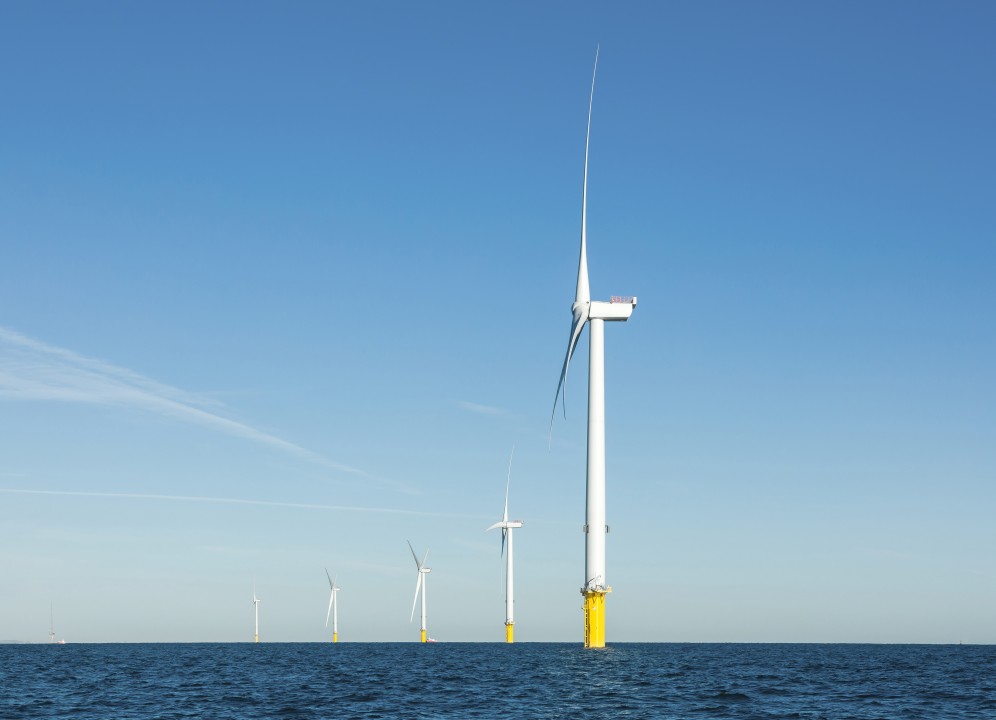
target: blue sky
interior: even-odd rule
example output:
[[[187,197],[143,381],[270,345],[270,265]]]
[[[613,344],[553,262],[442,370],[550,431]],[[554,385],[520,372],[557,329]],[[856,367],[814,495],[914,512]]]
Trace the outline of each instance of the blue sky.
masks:
[[[10,3],[0,11],[0,641],[45,641],[53,602],[58,634],[70,641],[243,641],[252,638],[251,583],[258,587],[263,640],[323,640],[327,568],[340,576],[340,640],[417,640],[408,618],[416,577],[406,541],[429,554],[429,633],[440,640],[502,640],[499,538],[482,530],[500,517],[508,453],[515,444],[510,513],[526,523],[516,536],[516,639],[581,641],[587,332],[572,363],[567,410],[547,444],[550,410],[567,340],[577,258],[585,114],[595,45],[602,45],[591,133],[589,245],[592,296],[638,295],[634,318],[606,330],[609,641],[765,641],[996,642],[996,483],[996,332],[990,316],[996,303],[996,140],[992,5],[736,3],[603,4],[181,3]]]

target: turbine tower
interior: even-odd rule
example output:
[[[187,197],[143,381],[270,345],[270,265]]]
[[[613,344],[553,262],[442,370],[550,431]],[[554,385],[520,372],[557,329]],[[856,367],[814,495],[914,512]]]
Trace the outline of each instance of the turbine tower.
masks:
[[[564,411],[566,417],[566,381],[570,360],[585,324],[590,326],[587,460],[585,541],[585,574],[583,587],[584,647],[599,648],[605,646],[605,595],[612,591],[605,577],[605,536],[607,532],[605,505],[605,417],[604,394],[604,322],[627,321],[638,303],[635,297],[612,297],[609,302],[590,300],[586,242],[587,220],[586,214],[589,140],[594,87],[598,53],[596,49],[587,125],[583,182],[580,255],[575,298],[572,308],[572,321],[567,352],[558,384],[551,420],[551,434],[557,401],[564,389]]]
[[[420,562],[409,540],[408,543],[417,567],[418,572],[418,576],[410,622],[413,620],[415,608],[419,597],[419,592],[421,589],[421,630],[420,635],[422,644],[428,641],[426,621],[427,613],[426,588],[426,576],[432,570],[424,565],[428,554],[428,549]]]
[[[326,627],[328,627],[329,621],[329,617],[331,614],[333,631],[332,642],[337,644],[337,594],[340,589],[329,575],[327,568],[325,570],[330,586],[330,597],[329,606],[327,614]],[[335,579],[337,580],[337,575]]]
[[[50,634],[49,632],[50,643],[56,643],[56,634],[54,631],[54,603],[50,603]]]
[[[502,555],[504,553],[507,536],[508,552],[506,562],[506,618],[505,622],[506,634],[506,643],[514,643],[514,605],[513,582],[513,538],[512,529],[523,527],[522,521],[508,519],[508,496],[512,458],[514,451],[513,447],[509,462],[503,519],[487,528],[487,531],[501,528]]]
[[[255,588],[254,583],[253,585],[252,602],[254,606],[255,616],[255,627],[254,642],[259,644],[259,633],[258,610],[258,606],[261,600],[256,597]]]

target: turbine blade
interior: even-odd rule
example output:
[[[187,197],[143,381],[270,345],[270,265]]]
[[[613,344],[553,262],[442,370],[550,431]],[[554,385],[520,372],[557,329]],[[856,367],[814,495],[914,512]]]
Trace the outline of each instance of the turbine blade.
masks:
[[[510,482],[510,475],[512,463],[512,460],[514,456],[514,445],[513,445],[509,461],[507,483],[506,487],[505,502],[503,515],[503,519],[506,523],[508,520],[508,498]]]
[[[328,627],[332,607],[334,599],[334,592],[330,592],[330,599],[328,607],[326,625]]]
[[[501,539],[501,557],[503,557],[505,546],[506,541],[506,537],[508,532],[507,528],[502,528]]]
[[[427,557],[429,550],[427,549],[423,557],[423,559],[419,566],[421,568],[419,569],[424,568]]]
[[[332,588],[333,590],[337,590],[341,588],[338,588],[335,584],[337,580],[337,575],[336,575],[332,582]]]
[[[409,546],[413,556],[414,561],[415,561],[418,568],[421,569],[421,565],[418,560],[417,556],[409,540],[408,542]]]
[[[502,522],[504,521],[500,521],[488,527],[485,531],[489,531],[498,528],[502,527]]]
[[[563,387],[563,408],[566,417],[566,381],[569,367],[569,363],[584,325],[587,321],[590,309],[590,295],[587,256],[587,183],[591,119],[593,104],[593,97],[599,48],[597,45],[594,64],[587,122],[583,179],[581,237],[578,273],[574,303],[572,307],[573,318],[568,347],[551,414],[550,431],[550,440],[552,444],[552,429],[557,401]]]
[[[416,586],[411,615],[410,622],[412,622],[414,617],[415,608],[417,603],[419,592],[422,582],[423,574],[419,571],[417,584]]]
[[[591,304],[587,303],[575,304],[572,309],[573,316],[568,348],[558,385],[551,414],[550,429],[551,436],[557,401],[561,396],[561,390],[563,387],[563,410],[566,418],[566,383],[569,367],[569,363],[575,349],[581,333],[588,319]]]
[[[334,584],[326,568],[325,567],[325,571],[331,588],[335,585]]]
[[[575,303],[590,302],[590,297],[586,247],[586,207],[589,147],[591,118],[593,103],[593,95],[597,68],[598,50],[597,46],[593,71],[586,136],[584,171],[583,180],[581,243],[578,275],[575,299]]]

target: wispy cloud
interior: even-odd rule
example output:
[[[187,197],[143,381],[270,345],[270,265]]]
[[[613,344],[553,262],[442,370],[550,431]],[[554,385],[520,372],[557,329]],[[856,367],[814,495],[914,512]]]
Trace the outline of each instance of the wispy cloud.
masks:
[[[217,401],[161,383],[129,370],[33,339],[6,328],[0,327],[0,397],[18,400],[56,401],[132,407],[167,416],[242,438],[261,445],[270,447],[307,461],[336,471],[387,484],[409,493],[413,492],[409,486],[379,478],[349,465],[338,462],[284,439],[219,414],[222,407]]]
[[[458,406],[466,410],[479,414],[494,416],[508,415],[506,410],[496,407],[465,401],[456,401]]]
[[[485,516],[473,516],[456,513],[445,513],[382,507],[320,504],[203,496],[192,496],[134,493],[71,491],[10,488],[0,488],[0,493],[31,495],[85,497],[95,498],[207,503],[256,506],[329,511],[390,514],[458,518],[476,517],[484,518]]]

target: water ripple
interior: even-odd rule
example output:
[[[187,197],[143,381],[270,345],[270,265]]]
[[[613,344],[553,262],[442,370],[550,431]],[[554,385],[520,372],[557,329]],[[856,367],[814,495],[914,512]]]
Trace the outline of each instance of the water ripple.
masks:
[[[567,719],[595,713],[608,717],[670,719],[709,718],[873,720],[879,718],[996,718],[996,646],[745,645],[617,644],[597,653],[566,644],[370,644],[327,644],[0,645],[0,718],[144,719],[363,718],[490,718],[512,715],[541,720]]]

